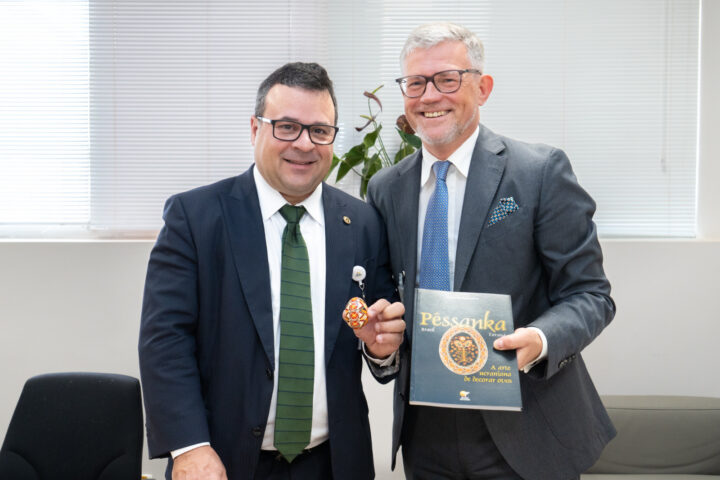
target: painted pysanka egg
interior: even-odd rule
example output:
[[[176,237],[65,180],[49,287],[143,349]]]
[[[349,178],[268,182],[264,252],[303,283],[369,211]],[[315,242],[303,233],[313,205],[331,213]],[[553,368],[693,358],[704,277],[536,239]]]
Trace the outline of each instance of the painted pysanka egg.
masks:
[[[348,302],[343,312],[343,318],[348,325],[354,329],[362,328],[368,321],[367,305],[363,299],[359,297],[353,297]]]

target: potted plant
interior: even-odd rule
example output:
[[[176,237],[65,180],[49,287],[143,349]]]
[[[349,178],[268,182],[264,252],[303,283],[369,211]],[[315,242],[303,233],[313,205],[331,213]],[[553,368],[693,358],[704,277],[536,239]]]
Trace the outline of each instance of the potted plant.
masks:
[[[361,178],[360,191],[360,196],[364,199],[366,195],[368,183],[372,176],[381,169],[395,164],[421,146],[421,140],[417,137],[407,121],[405,115],[400,115],[397,120],[395,128],[401,139],[401,144],[395,155],[391,158],[387,151],[380,135],[382,125],[377,118],[382,111],[382,104],[376,94],[383,86],[382,84],[371,92],[366,91],[362,93],[367,98],[369,115],[360,115],[367,122],[361,127],[355,127],[358,132],[371,128],[360,144],[354,146],[340,157],[334,154],[330,174],[337,166],[336,182],[342,179],[348,172],[353,171]],[[373,113],[373,101],[376,105],[377,111]],[[361,170],[357,169],[362,165]]]

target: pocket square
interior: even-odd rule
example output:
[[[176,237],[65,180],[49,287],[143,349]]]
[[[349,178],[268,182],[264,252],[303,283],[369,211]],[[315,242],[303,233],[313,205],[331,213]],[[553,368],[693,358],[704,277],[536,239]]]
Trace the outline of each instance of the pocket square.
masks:
[[[513,197],[507,197],[499,200],[498,204],[492,213],[489,221],[488,226],[491,226],[506,218],[508,216],[518,210],[519,208]]]

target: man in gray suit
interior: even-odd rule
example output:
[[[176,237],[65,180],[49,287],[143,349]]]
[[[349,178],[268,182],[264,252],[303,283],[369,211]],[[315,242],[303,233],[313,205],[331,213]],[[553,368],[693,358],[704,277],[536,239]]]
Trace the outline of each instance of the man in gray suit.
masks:
[[[592,218],[596,203],[578,184],[564,151],[543,145],[531,145],[497,135],[479,123],[479,110],[492,91],[493,79],[483,73],[483,46],[473,33],[458,25],[439,23],[418,27],[409,37],[401,54],[402,78],[398,79],[404,97],[406,118],[422,140],[422,149],[393,167],[378,172],[369,184],[368,199],[380,212],[388,228],[392,268],[404,290],[408,336],[401,352],[401,371],[394,388],[393,467],[397,450],[402,443],[406,478],[509,479],[565,480],[575,478],[592,465],[615,432],[579,354],[614,317],[615,307],[602,266],[602,254]],[[516,350],[521,376],[523,411],[515,412],[451,409],[410,405],[407,399],[412,358],[410,354],[415,287],[444,278],[439,289],[511,295],[516,332],[496,340],[493,347],[502,350]],[[447,234],[439,241],[435,237],[439,220]]]

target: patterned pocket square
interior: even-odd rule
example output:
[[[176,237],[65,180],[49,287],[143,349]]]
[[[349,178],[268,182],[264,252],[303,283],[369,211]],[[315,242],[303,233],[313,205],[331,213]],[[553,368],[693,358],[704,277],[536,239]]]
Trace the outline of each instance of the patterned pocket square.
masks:
[[[507,197],[499,200],[498,204],[492,213],[489,221],[488,226],[491,226],[506,218],[508,216],[518,210],[519,208],[513,197]]]

